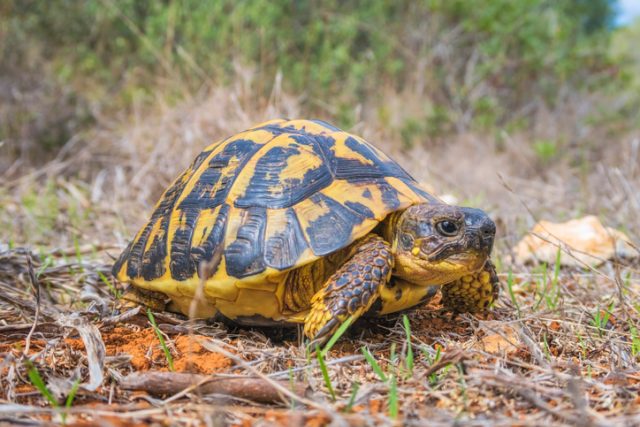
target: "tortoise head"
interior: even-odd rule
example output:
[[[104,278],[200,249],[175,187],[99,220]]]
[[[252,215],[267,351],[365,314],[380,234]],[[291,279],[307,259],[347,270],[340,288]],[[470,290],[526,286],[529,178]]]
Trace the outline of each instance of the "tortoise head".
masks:
[[[396,256],[394,275],[412,283],[430,285],[440,285],[456,280],[464,275],[478,271],[483,267],[491,252],[496,230],[495,224],[484,211],[478,209],[438,204],[422,204],[409,207],[397,217],[390,237]]]

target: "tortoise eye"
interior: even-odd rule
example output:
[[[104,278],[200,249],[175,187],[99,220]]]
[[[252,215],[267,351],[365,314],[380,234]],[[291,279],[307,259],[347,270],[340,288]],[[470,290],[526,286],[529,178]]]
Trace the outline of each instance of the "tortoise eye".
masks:
[[[410,234],[404,233],[402,233],[400,237],[401,244],[403,248],[407,250],[412,248],[413,246],[413,238]]]
[[[456,235],[459,229],[458,225],[454,222],[446,220],[439,222],[436,224],[436,228],[438,232],[444,236],[448,236],[448,237]]]

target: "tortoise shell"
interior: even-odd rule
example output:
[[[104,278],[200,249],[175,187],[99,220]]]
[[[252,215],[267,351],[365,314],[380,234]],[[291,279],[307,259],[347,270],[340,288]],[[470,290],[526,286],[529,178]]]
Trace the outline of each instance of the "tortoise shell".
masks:
[[[423,190],[407,172],[382,152],[362,139],[321,121],[313,120],[273,120],[206,147],[190,166],[166,190],[155,207],[150,219],[120,256],[113,268],[114,275],[121,281],[130,282],[139,287],[176,296],[193,296],[200,281],[199,264],[218,257],[219,261],[213,277],[207,277],[206,295],[210,297],[232,298],[238,286],[275,292],[278,274],[304,265],[345,247],[368,233],[389,214],[415,204],[438,201]]]

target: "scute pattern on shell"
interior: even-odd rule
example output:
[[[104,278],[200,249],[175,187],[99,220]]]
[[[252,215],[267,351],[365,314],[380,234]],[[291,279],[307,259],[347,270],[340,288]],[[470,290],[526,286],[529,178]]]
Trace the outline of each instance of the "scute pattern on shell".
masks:
[[[390,213],[417,203],[436,202],[435,198],[419,188],[413,178],[396,163],[367,142],[321,121],[301,120],[274,120],[258,126],[207,147],[165,192],[156,206],[150,220],[139,232],[114,265],[114,272],[120,280],[153,281],[161,277],[181,281],[197,276],[199,262],[211,260],[216,250],[222,250],[227,275],[239,278],[257,275],[269,268],[284,270],[300,266],[344,247],[371,230]]]

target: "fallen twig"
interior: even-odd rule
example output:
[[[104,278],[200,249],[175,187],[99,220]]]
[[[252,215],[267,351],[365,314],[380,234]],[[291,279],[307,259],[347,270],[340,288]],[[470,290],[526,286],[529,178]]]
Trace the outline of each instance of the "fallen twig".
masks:
[[[434,364],[430,365],[421,360],[419,361],[428,369],[422,375],[426,377],[436,372],[450,364],[455,364],[469,357],[464,351],[460,350],[453,350],[444,354],[440,360]]]
[[[260,378],[250,377],[219,377],[196,374],[169,372],[147,372],[130,374],[121,381],[121,388],[129,390],[143,390],[155,395],[169,395],[178,393],[190,387],[201,394],[218,394],[253,401],[259,403],[284,403],[283,394],[271,382]],[[301,382],[278,381],[280,386],[292,390],[296,395],[305,396],[309,393],[308,387]]]

